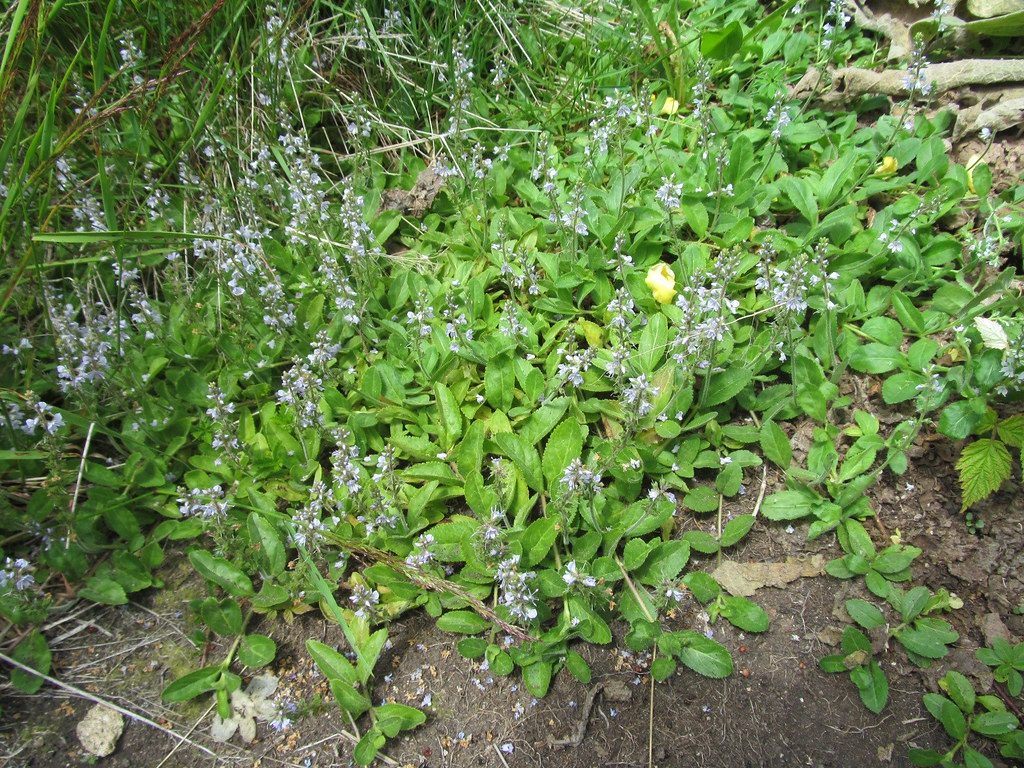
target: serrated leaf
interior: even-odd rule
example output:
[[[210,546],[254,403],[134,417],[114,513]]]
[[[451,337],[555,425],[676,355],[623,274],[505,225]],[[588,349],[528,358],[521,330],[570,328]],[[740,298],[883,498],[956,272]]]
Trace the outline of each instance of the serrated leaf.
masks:
[[[958,471],[962,495],[961,512],[998,490],[1002,483],[1011,477],[1012,465],[1010,453],[1001,441],[982,437],[964,448],[956,465]]]
[[[986,348],[1004,350],[1008,348],[1009,344],[1009,339],[1005,329],[999,322],[983,317],[979,316],[974,318],[974,323],[981,337],[982,342]]]
[[[1001,440],[1008,446],[1016,448],[1020,448],[1024,447],[1024,415],[1020,414],[1015,414],[999,422],[997,426],[997,432]]]
[[[858,599],[851,599],[846,602],[846,609],[852,619],[861,626],[869,630],[875,628],[884,626],[886,622],[882,611],[875,606],[864,600]]]
[[[713,407],[727,402],[741,392],[753,378],[753,372],[745,368],[739,367],[733,367],[710,375],[704,381],[703,387],[708,390],[703,402],[705,407]]]

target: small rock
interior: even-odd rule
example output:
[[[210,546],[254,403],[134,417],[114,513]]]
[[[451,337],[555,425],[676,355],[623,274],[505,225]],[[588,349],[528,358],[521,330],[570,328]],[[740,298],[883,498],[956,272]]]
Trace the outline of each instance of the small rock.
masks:
[[[91,754],[100,757],[105,757],[113,753],[124,729],[124,718],[121,714],[102,705],[98,704],[91,708],[83,719],[78,725],[76,731],[80,742],[84,749]]]
[[[1001,616],[997,613],[992,612],[984,615],[979,622],[980,626],[985,638],[985,642],[986,646],[991,647],[996,638],[1000,638],[1011,644],[1013,643],[1013,639],[1009,630],[1003,622]]]
[[[632,687],[621,680],[609,680],[604,686],[602,693],[606,701],[621,703],[629,702],[632,698]]]

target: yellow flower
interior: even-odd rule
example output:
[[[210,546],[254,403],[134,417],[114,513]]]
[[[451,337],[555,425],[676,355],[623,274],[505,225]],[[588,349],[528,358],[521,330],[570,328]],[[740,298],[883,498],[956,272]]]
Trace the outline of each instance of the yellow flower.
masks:
[[[677,293],[675,289],[675,276],[673,271],[667,264],[660,262],[649,269],[644,283],[651,289],[653,297],[656,301],[663,304],[671,302]]]
[[[978,194],[974,184],[973,173],[974,169],[978,166],[981,160],[981,155],[974,155],[967,162],[966,167],[968,178],[968,189],[973,194]]]
[[[880,165],[875,169],[874,173],[877,175],[890,175],[896,172],[898,168],[898,163],[895,157],[889,156],[885,156]]]
[[[660,115],[665,115],[669,116],[674,115],[680,110],[680,103],[674,98],[668,95],[658,113]],[[652,102],[657,102],[657,96],[652,94]]]

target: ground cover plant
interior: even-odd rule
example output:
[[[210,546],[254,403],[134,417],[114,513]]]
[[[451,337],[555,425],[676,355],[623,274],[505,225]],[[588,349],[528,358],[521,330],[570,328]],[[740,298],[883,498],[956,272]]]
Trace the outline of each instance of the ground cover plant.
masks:
[[[266,9],[236,0],[211,5],[12,4],[4,16],[0,98],[6,137],[0,142],[4,439],[0,460],[0,609],[4,658],[20,691],[39,691],[52,663],[42,624],[72,596],[114,606],[161,585],[158,568],[180,549],[210,591],[190,604],[196,649],[219,637],[226,652],[198,662],[162,691],[167,703],[213,698],[215,736],[251,740],[259,719],[282,727],[293,714],[248,680],[276,659],[275,627],[313,610],[342,628],[347,645],[305,644],[357,734],[351,758],[368,765],[392,738],[425,722],[423,710],[374,696],[375,670],[394,619],[420,609],[458,639],[457,651],[543,697],[557,674],[592,680],[581,646],[610,644],[621,621],[628,650],[649,655],[651,677],[732,675],[735,661],[710,628],[670,628],[665,619],[688,606],[751,634],[769,629],[768,613],[693,565],[697,555],[721,559],[757,526],[806,526],[807,538],[835,537],[843,553],[825,567],[838,580],[861,580],[876,602],[851,598],[840,653],[821,659],[823,670],[848,673],[866,708],[883,711],[889,688],[873,639],[881,632],[919,666],[941,663],[959,636],[947,619],[960,598],[912,582],[917,546],[869,534],[871,487],[908,469],[908,452],[927,431],[964,443],[957,465],[964,513],[1019,471],[1024,418],[1012,410],[1024,381],[1019,282],[1024,186],[996,190],[983,154],[965,166],[948,153],[954,115],[934,104],[927,57],[943,54],[943,6],[914,42],[902,100],[865,97],[838,113],[792,91],[808,67],[882,60],[876,41],[853,26],[844,5],[744,2],[596,4],[583,13],[541,3],[379,5],[323,2]],[[1008,758],[1023,755],[1013,714],[951,673],[925,703],[958,745],[947,755],[920,749],[912,760],[986,765],[966,736],[992,736]],[[867,376],[903,418],[887,424],[840,392],[846,376]],[[1020,702],[1020,649],[1006,644],[980,654]],[[797,458],[792,439],[796,422],[811,423],[811,446]],[[728,515],[727,502],[747,493],[758,498],[751,514]],[[785,486],[765,493],[769,471]]]

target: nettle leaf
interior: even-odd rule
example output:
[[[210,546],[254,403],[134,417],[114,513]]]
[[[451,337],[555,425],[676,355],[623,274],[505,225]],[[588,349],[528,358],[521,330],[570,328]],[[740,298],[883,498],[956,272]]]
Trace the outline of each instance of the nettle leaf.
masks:
[[[1015,414],[998,423],[997,430],[1000,439],[1008,446],[1016,448],[1020,448],[1024,447],[1024,415],[1020,414]]]
[[[1010,453],[1001,441],[982,437],[964,448],[956,465],[960,475],[959,479],[962,493],[962,512],[999,489],[1002,483],[1011,477],[1012,465]]]

